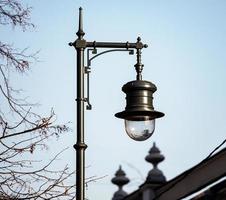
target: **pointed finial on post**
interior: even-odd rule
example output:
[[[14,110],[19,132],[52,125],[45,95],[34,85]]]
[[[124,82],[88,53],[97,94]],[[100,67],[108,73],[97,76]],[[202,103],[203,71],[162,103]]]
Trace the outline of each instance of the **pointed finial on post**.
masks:
[[[83,37],[85,34],[85,32],[83,30],[83,15],[82,10],[83,10],[81,6],[79,9],[79,25],[78,32],[76,33],[79,38],[79,39],[83,39]]]

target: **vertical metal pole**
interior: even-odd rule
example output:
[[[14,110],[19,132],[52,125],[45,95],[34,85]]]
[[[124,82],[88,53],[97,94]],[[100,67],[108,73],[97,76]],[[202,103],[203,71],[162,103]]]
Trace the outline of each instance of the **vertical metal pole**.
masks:
[[[84,49],[77,49],[77,142],[75,146],[76,152],[76,200],[84,200],[85,198],[84,194],[85,180],[85,150],[87,146],[84,142]]]
[[[103,42],[99,42],[98,45],[94,42],[87,42],[82,38],[85,34],[83,30],[82,8],[79,9],[79,28],[77,33],[76,33],[78,37],[76,41],[68,44],[71,46],[75,46],[77,53],[77,99],[76,97],[77,104],[77,141],[74,147],[76,150],[76,200],[85,200],[85,150],[87,146],[84,141],[84,104],[86,100],[84,96],[84,76],[85,72],[84,61],[84,52],[87,46],[88,47],[113,48],[137,48],[137,64],[135,65],[137,72],[137,79],[140,80],[142,79],[141,74],[143,66],[141,63],[141,50],[143,47],[147,48],[147,45],[143,45],[140,38],[138,38],[137,43],[121,43]]]
[[[84,94],[84,47],[76,46],[77,54],[77,97],[76,102],[77,100],[77,142],[74,146],[76,150],[76,200],[84,200],[85,198],[85,150],[87,146],[84,142],[84,99],[85,101]],[[79,11],[79,29],[77,33],[78,37],[77,42],[78,43],[83,40],[83,36],[85,33],[83,32],[82,23],[82,8],[80,8]]]

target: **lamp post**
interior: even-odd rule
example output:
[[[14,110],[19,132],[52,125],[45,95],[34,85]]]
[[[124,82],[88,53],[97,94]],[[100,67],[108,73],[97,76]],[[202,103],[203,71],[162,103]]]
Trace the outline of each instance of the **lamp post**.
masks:
[[[82,8],[79,9],[79,26],[77,34],[78,38],[73,42],[68,44],[75,47],[77,54],[77,99],[76,97],[77,105],[77,141],[74,147],[76,150],[76,200],[85,200],[85,150],[87,147],[84,140],[84,118],[85,102],[88,104],[86,108],[91,110],[91,106],[89,102],[89,76],[91,61],[98,56],[113,51],[128,51],[131,53],[136,49],[137,59],[137,63],[134,65],[137,73],[136,80],[129,82],[122,87],[122,91],[126,93],[126,100],[127,104],[125,110],[115,114],[116,117],[124,119],[125,123],[126,132],[132,139],[140,141],[147,139],[153,134],[155,125],[155,119],[165,116],[162,112],[155,111],[152,102],[153,98],[152,95],[157,89],[153,83],[142,80],[142,74],[143,65],[141,62],[141,49],[147,48],[147,45],[142,43],[140,38],[138,38],[136,43],[131,43],[127,42],[123,43],[119,42],[87,42],[83,37],[85,34],[83,30],[83,24]],[[87,75],[87,89],[88,93],[86,98],[84,92],[84,87],[85,75]],[[97,54],[97,48],[103,48],[107,50]],[[85,66],[85,51],[87,48],[87,66]],[[91,58],[88,57],[91,50],[96,55]]]

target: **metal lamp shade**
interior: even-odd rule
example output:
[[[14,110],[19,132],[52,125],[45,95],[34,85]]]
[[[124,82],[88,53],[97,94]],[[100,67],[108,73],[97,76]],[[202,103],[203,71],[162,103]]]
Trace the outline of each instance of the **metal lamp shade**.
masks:
[[[154,110],[153,103],[153,94],[157,89],[157,88],[153,83],[146,81],[140,80],[136,80],[127,83],[122,87],[122,91],[126,93],[126,107],[124,111],[115,114],[116,118],[121,118],[126,120],[135,121],[142,121],[151,120],[165,116],[164,115],[164,113],[160,112]]]

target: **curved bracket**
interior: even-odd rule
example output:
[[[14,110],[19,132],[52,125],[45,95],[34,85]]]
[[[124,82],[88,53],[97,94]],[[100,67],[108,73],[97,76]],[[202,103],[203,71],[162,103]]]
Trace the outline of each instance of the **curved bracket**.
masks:
[[[87,66],[91,66],[91,61],[98,57],[99,56],[107,53],[119,51],[128,51],[130,55],[133,55],[134,54],[134,50],[132,49],[112,49],[101,52],[97,54],[97,52],[96,48],[92,48],[94,49],[87,49]],[[96,54],[96,55],[90,58],[90,51],[92,51],[92,54]]]
[[[87,66],[85,68],[85,74],[87,74],[87,98],[85,98],[85,99],[87,103],[86,109],[89,110],[93,109],[92,108],[92,106],[89,99],[90,93],[89,95],[90,91],[89,80],[91,69],[90,67],[91,65],[91,61],[98,57],[98,56],[108,53],[118,51],[128,51],[130,56],[134,54],[134,50],[132,49],[112,49],[101,52],[97,54],[97,49],[95,48],[91,48],[93,49],[87,49]],[[90,51],[92,54],[96,54],[96,55],[90,58]]]

